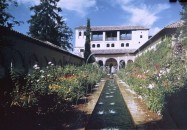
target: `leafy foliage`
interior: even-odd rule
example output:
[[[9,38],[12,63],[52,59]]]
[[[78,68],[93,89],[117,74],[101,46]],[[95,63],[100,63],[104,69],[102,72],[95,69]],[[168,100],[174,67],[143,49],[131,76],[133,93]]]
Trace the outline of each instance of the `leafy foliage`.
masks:
[[[59,2],[59,0],[40,0],[40,4],[32,7],[29,9],[35,13],[28,22],[30,23],[29,31],[29,35],[30,35],[35,38],[37,38],[44,41],[48,41],[58,46],[60,46],[67,50],[70,49],[72,49],[72,44],[69,42],[72,38],[72,31],[66,24],[62,16],[61,16],[58,14],[62,11],[60,7],[57,7],[57,2]]]
[[[42,69],[37,65],[35,65],[33,70],[29,73],[31,74],[26,75],[24,79],[25,85],[21,84],[18,79],[21,76],[14,72],[12,72],[12,76],[11,76],[16,87],[12,94],[13,102],[12,100],[12,105],[23,107],[39,106],[40,107],[46,112],[51,110],[56,111],[62,111],[67,110],[65,109],[73,104],[77,104],[78,100],[82,97],[86,96],[89,90],[87,85],[85,84],[90,84],[91,89],[100,79],[103,75],[104,74],[98,67],[91,64],[78,67],[70,65],[68,65],[64,67],[60,67],[54,66],[50,61],[48,67]],[[46,99],[50,99],[50,103],[45,103]]]
[[[127,66],[124,70],[120,71],[118,75],[127,82],[132,89],[136,91],[136,93],[142,96],[143,100],[145,100],[148,107],[153,111],[158,112],[162,112],[167,101],[165,100],[167,96],[169,96],[182,88],[185,84],[187,79],[187,75],[185,63],[186,60],[184,60],[180,57],[175,55],[175,54],[171,45],[171,38],[166,37],[161,43],[156,46],[156,49],[148,51],[143,54],[137,58],[136,58],[135,62]]]
[[[15,24],[19,24],[18,25],[22,22],[20,21],[16,21],[15,18],[16,17],[14,17],[9,13],[6,11],[11,3],[15,5],[16,6],[17,6],[17,2],[16,2],[12,0],[1,0],[0,3],[0,26],[8,26],[9,28],[13,28],[11,27]]]

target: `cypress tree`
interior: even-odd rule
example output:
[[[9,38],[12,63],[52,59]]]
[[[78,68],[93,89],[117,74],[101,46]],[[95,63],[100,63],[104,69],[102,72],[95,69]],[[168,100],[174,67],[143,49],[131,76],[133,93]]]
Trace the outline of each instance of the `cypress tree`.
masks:
[[[85,48],[84,56],[85,62],[90,63],[94,62],[92,61],[93,57],[94,56],[89,57],[91,54],[90,40],[90,34],[91,30],[90,25],[90,19],[87,19],[86,35]]]
[[[29,32],[28,34],[33,37],[44,41],[48,41],[58,46],[62,47],[67,50],[70,49],[72,49],[72,45],[70,42],[70,41],[72,38],[72,31],[67,25],[64,20],[62,16],[61,16],[58,14],[62,11],[60,7],[57,7],[57,2],[58,4],[59,0],[40,0],[40,4],[32,7],[29,9],[35,13],[28,22],[29,24],[30,22]]]

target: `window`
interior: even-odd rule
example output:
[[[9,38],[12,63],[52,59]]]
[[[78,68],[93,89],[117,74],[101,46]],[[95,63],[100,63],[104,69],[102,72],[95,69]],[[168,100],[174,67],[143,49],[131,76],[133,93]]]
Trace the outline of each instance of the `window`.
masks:
[[[115,46],[113,42],[111,45],[111,47],[114,47]]]
[[[84,36],[86,36],[86,32],[84,30]]]
[[[126,47],[129,47],[129,43],[126,43]]]
[[[124,47],[124,43],[121,43],[121,47]]]
[[[140,39],[141,38],[144,36],[140,35]]]
[[[106,41],[117,41],[117,31],[106,31]]]
[[[84,49],[80,49],[80,52],[84,52]]]
[[[98,49],[100,46],[100,44],[97,44]]]
[[[126,31],[120,31],[120,40],[131,40],[132,38],[132,31],[128,30],[124,30]]]
[[[95,44],[92,44],[92,48],[95,48]]]
[[[94,41],[102,41],[103,39],[103,32],[95,31],[93,31],[91,35],[91,40]]]
[[[107,44],[107,47],[110,47],[110,44]]]
[[[81,34],[83,33],[79,32],[79,36],[83,35]]]

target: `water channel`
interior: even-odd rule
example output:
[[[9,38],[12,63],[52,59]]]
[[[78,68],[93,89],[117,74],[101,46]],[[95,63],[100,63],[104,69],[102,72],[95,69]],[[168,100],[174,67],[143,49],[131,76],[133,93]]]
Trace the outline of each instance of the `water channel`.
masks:
[[[133,128],[133,124],[131,116],[125,103],[117,85],[114,79],[111,79],[106,81],[105,85],[98,101],[91,116],[87,126],[86,129],[109,129],[115,130],[122,129],[131,129]]]

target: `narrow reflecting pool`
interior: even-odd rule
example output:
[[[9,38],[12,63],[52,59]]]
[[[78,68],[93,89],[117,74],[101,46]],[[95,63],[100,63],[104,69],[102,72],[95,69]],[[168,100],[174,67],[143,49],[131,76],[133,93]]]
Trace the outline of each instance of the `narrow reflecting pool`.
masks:
[[[132,129],[133,127],[133,125],[131,117],[129,112],[117,85],[114,80],[115,79],[111,79],[106,82],[97,104],[96,105],[89,121],[86,128],[87,130],[90,129],[112,129],[112,130],[114,129],[118,130],[119,129]]]

